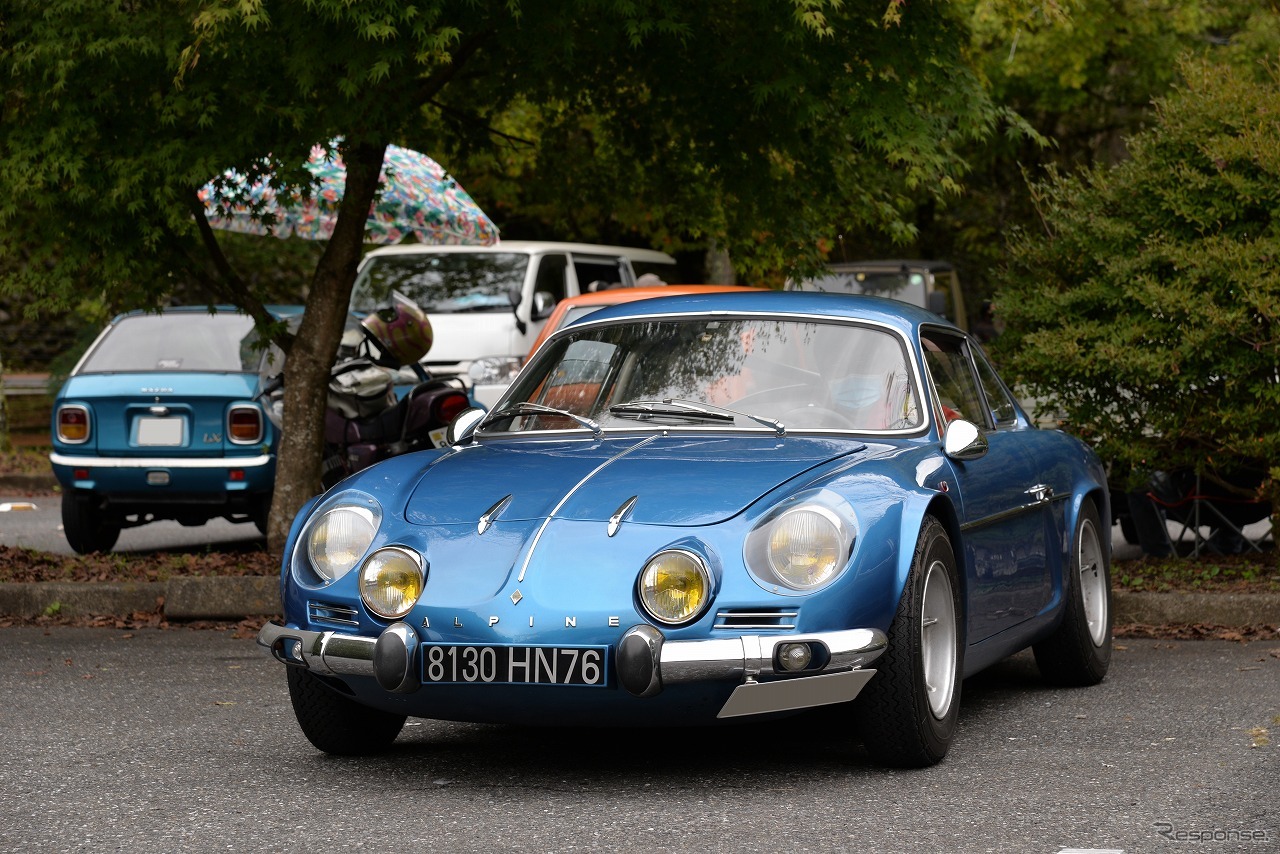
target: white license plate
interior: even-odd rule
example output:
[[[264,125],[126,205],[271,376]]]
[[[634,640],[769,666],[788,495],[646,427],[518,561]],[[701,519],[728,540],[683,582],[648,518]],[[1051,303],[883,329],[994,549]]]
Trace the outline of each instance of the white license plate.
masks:
[[[142,446],[178,446],[182,444],[183,436],[183,420],[179,418],[158,418],[144,417],[138,419],[138,444]]]
[[[504,684],[546,684],[600,687],[606,684],[607,647],[561,647],[446,645],[422,644],[422,658],[423,683]]]

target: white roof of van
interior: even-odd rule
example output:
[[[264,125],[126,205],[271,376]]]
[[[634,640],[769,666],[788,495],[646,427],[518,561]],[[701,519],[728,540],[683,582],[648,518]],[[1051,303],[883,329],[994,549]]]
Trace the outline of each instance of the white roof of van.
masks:
[[[438,245],[415,243],[379,247],[367,253],[366,258],[382,255],[452,253],[493,253],[512,252],[534,254],[553,252],[593,255],[624,256],[635,262],[666,264],[676,264],[675,259],[667,253],[649,249],[609,245],[545,241],[504,240],[491,245]]]

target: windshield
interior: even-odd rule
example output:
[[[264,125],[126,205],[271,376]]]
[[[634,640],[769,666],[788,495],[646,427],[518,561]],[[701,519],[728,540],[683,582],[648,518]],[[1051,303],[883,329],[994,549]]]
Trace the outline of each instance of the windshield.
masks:
[[[512,310],[512,294],[520,295],[530,257],[522,253],[465,253],[422,253],[376,256],[363,269],[354,287],[351,305],[352,310],[366,312],[388,302],[393,291],[398,291],[414,301],[427,313],[450,313]]]
[[[212,314],[196,312],[171,312],[165,314],[128,316],[116,323],[88,354],[77,373],[142,372],[256,372],[262,353],[257,346],[253,320],[242,314],[227,312]]]
[[[549,343],[489,418],[486,431],[576,429],[585,418],[607,430],[649,424],[666,427],[698,425],[801,430],[906,431],[923,425],[916,389],[902,339],[882,329],[845,323],[802,322],[779,319],[701,319],[631,321],[570,332]],[[528,404],[561,411],[557,414],[535,411]]]

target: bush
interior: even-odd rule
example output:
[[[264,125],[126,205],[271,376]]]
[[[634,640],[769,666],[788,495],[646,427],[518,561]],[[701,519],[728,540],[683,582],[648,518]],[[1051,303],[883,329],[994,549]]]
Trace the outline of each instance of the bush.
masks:
[[[1069,428],[1094,444],[1122,486],[1137,486],[1154,470],[1192,470],[1217,478],[1252,472],[1270,476],[1262,486],[1274,503],[1280,471],[1280,356],[1276,318],[1280,312],[1280,87],[1270,70],[1261,81],[1231,69],[1188,60],[1180,66],[1184,84],[1157,105],[1155,125],[1129,141],[1130,159],[1112,168],[1095,168],[1077,176],[1055,176],[1035,187],[1044,232],[1014,234],[997,304],[1008,329],[995,350],[1004,367],[1041,403],[1064,414]]]

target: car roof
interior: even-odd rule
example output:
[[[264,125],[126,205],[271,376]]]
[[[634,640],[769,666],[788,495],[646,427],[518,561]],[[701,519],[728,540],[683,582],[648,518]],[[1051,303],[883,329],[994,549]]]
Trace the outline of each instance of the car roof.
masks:
[[[693,313],[720,313],[813,315],[832,318],[869,321],[896,328],[905,334],[914,335],[922,325],[940,326],[958,330],[951,322],[922,308],[895,300],[873,296],[800,291],[744,290],[740,293],[719,292],[693,295],[658,297],[645,301],[642,305],[619,305],[600,309],[578,323],[593,323],[640,314],[649,315],[669,315]]]
[[[557,305],[577,306],[592,305],[604,306],[658,297],[717,292],[737,292],[762,289],[748,286],[704,284],[668,284],[662,285],[610,288],[611,289],[587,293],[561,300]]]
[[[587,306],[609,306],[641,300],[675,295],[760,290],[756,288],[734,285],[676,284],[614,288],[584,294],[563,299],[558,302],[543,328],[530,347],[529,354],[534,353],[548,337],[565,324],[564,318],[572,309]]]
[[[195,313],[212,314],[236,314],[248,316],[241,308],[230,305],[178,305],[161,307],[157,312],[145,309],[136,309],[117,314],[110,322],[114,323],[128,317],[148,315],[175,315]],[[284,320],[303,313],[305,306],[288,304],[269,304],[264,306],[267,312],[279,320]]]
[[[624,256],[635,262],[675,265],[676,261],[672,256],[664,252],[649,249],[611,245],[547,241],[504,240],[490,245],[457,245],[401,244],[380,247],[365,254],[365,260],[378,256],[446,253],[520,253],[533,254],[556,252],[601,256]]]

